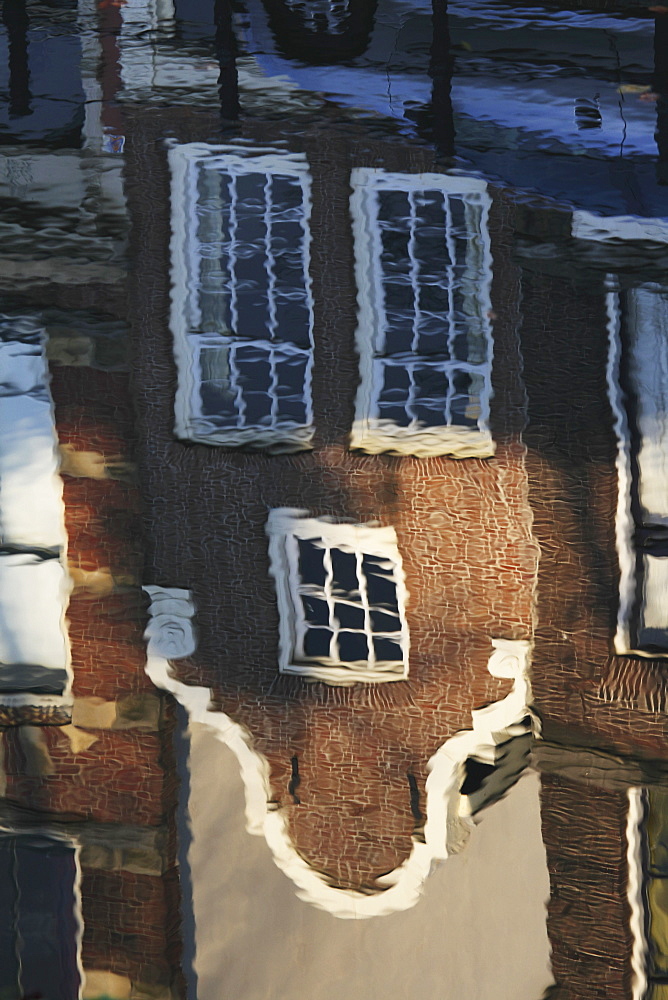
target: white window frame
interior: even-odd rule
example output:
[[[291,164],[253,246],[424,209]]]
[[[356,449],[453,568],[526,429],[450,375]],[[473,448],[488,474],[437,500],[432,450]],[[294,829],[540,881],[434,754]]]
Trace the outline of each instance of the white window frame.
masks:
[[[642,570],[639,574],[639,556],[635,539],[637,528],[632,511],[632,495],[638,487],[633,473],[633,448],[625,395],[620,382],[620,366],[622,355],[620,292],[616,288],[616,279],[611,274],[608,278],[609,289],[606,298],[609,340],[607,380],[617,442],[616,464],[618,483],[618,494],[615,531],[620,574],[618,614],[614,645],[616,654],[638,656],[655,659],[668,659],[668,650],[644,649],[637,639],[636,631],[642,628],[646,610],[650,612],[665,601],[665,586],[668,582],[668,556],[652,556],[650,552],[642,556]],[[658,285],[642,284],[637,289],[655,293],[660,290]],[[636,606],[640,609],[641,620],[634,622]],[[658,518],[668,528],[668,520],[659,513]],[[664,295],[668,295],[668,287],[662,287]]]
[[[408,174],[386,172],[380,169],[357,168],[350,173],[353,192],[351,199],[358,294],[358,325],[356,338],[360,361],[361,381],[357,397],[355,418],[350,441],[350,447],[374,454],[384,452],[421,457],[448,455],[456,457],[488,457],[494,454],[495,446],[488,426],[490,399],[492,394],[491,375],[493,353],[491,288],[492,276],[492,259],[488,220],[491,199],[485,181],[463,176],[430,173]],[[422,192],[437,191],[444,193],[446,208],[446,230],[443,236],[450,245],[450,259],[454,260],[453,237],[447,225],[449,196],[461,197],[466,208],[479,214],[479,230],[471,237],[478,240],[484,278],[477,283],[476,297],[487,342],[487,356],[483,365],[453,360],[433,361],[416,353],[414,362],[407,358],[403,366],[412,369],[434,366],[444,373],[449,381],[455,372],[464,371],[484,375],[484,386],[480,398],[476,427],[447,424],[434,427],[421,426],[416,422],[406,428],[379,417],[378,402],[382,386],[383,366],[400,362],[384,355],[386,325],[381,262],[382,244],[378,216],[378,191],[405,191],[414,210],[414,198]],[[419,288],[419,262],[414,260],[411,277],[416,296]],[[448,324],[450,340],[455,336],[454,316],[450,315],[443,319]],[[448,268],[450,297],[452,302],[452,264]],[[418,308],[416,303],[415,341],[417,337]]]
[[[311,447],[313,428],[311,385],[313,358],[313,304],[309,272],[310,260],[310,173],[305,155],[262,148],[211,145],[200,143],[172,144],[169,153],[172,181],[171,215],[172,297],[171,322],[178,373],[178,383],[175,401],[175,434],[180,439],[213,445],[237,447],[247,445],[275,452],[295,452]],[[243,331],[220,330],[212,333],[202,331],[197,285],[202,256],[197,236],[198,174],[203,164],[205,169],[217,168],[231,177],[262,173],[267,177],[266,195],[270,198],[269,183],[273,175],[295,179],[302,190],[303,224],[302,254],[304,300],[308,310],[310,346],[305,348],[280,339],[256,340],[243,337]],[[272,377],[269,394],[272,399],[272,422],[270,426],[244,426],[241,407],[237,427],[219,428],[203,414],[200,394],[199,361],[202,350],[213,347],[229,348],[232,357],[238,345],[254,346],[269,353]],[[285,420],[278,423],[278,399],[270,390],[276,386],[276,359],[281,354],[303,355],[305,363],[303,397],[306,415],[304,423]],[[269,313],[274,326],[272,333],[278,334],[275,303],[271,298],[273,271],[270,252],[266,264],[270,290]],[[235,286],[230,282],[230,311],[235,324]],[[229,258],[234,267],[234,253]]]
[[[310,517],[305,511],[281,508],[270,511],[267,526],[269,541],[270,571],[275,580],[279,613],[279,672],[299,675],[337,685],[349,685],[355,683],[377,683],[407,679],[409,664],[409,633],[405,613],[407,594],[401,557],[394,528],[368,524],[336,523],[330,519]],[[400,645],[403,655],[403,661],[371,662],[367,665],[344,664],[333,659],[327,664],[320,656],[308,662],[300,654],[308,627],[304,618],[301,598],[310,588],[301,582],[298,567],[298,543],[299,539],[320,539],[328,549],[333,548],[356,553],[360,567],[362,555],[372,555],[392,563],[400,624]],[[365,633],[373,657],[372,634],[380,636],[384,633],[372,633],[363,576],[360,569],[362,604],[365,610]],[[325,593],[332,621],[334,597],[327,592],[325,584]],[[331,624],[336,635],[336,623]]]

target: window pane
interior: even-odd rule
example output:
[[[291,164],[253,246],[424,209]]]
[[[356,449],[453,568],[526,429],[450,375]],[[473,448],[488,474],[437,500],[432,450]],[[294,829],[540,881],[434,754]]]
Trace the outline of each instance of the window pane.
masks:
[[[448,376],[441,368],[434,366],[415,367],[413,377],[416,389],[416,398],[412,408],[415,418],[422,424],[428,426],[440,426],[446,423],[447,418],[446,411],[449,382]]]
[[[379,361],[380,370],[379,374],[382,381],[382,386],[378,399],[379,418],[390,420],[400,426],[409,426],[411,419],[406,408],[411,387],[411,378],[405,367],[400,364],[387,363],[383,361]]]
[[[241,390],[244,424],[254,426],[261,426],[271,423],[271,398],[269,394],[272,380],[272,374],[269,353],[250,346],[238,346],[233,354],[237,370],[236,383]]]
[[[200,352],[200,395],[203,415],[217,418],[216,423],[220,426],[236,426],[237,416],[236,394],[231,385],[229,374],[229,349],[225,347],[203,348]]]
[[[339,657],[342,662],[346,663],[359,662],[367,662],[369,657],[369,653],[366,635],[364,633],[341,631],[338,636]]]
[[[401,628],[400,619],[396,616],[372,609],[370,613],[371,625],[373,632],[400,632]]]
[[[374,637],[373,641],[376,659],[381,662],[389,661],[392,662],[403,662],[403,653],[399,642],[388,638]]]
[[[335,603],[335,614],[341,627],[355,629],[364,629],[365,625],[365,618],[364,609],[359,606],[354,606],[341,603]]]
[[[335,595],[349,599],[360,599],[359,584],[357,573],[357,559],[354,553],[345,552],[340,549],[332,548],[331,553],[333,576],[332,590]]]
[[[325,549],[314,540],[297,539],[299,551],[299,573],[302,583],[314,585],[320,588],[324,588],[326,576],[323,560]]]
[[[292,421],[298,423],[304,423],[306,419],[306,408],[304,393],[308,357],[305,353],[281,355],[279,350],[274,350],[276,383],[274,387],[274,394],[278,404],[278,422],[285,421]]]
[[[399,614],[396,585],[393,579],[394,567],[389,561],[377,556],[365,554],[363,558],[363,571],[365,576],[369,604],[378,608],[382,608],[390,611],[397,615]]]
[[[377,192],[378,206],[378,217],[381,222],[386,224],[389,222],[396,226],[403,226],[406,230],[408,227],[410,212],[408,197],[407,193],[402,191],[382,190]]]
[[[329,626],[329,608],[326,601],[314,597],[302,595],[302,602],[305,619],[310,625]]]
[[[236,314],[233,332],[237,335],[253,339],[261,339],[269,336],[268,278],[266,250],[267,228],[265,217],[265,192],[266,176],[262,174],[238,174],[236,178],[236,198],[231,223],[231,266]]]
[[[276,324],[275,339],[288,341],[306,350],[311,347],[310,333],[311,317],[305,290],[301,288],[291,288],[276,286],[275,291],[275,304]]]
[[[307,630],[304,640],[304,652],[307,657],[320,658],[329,658],[330,654],[330,646],[332,637],[332,633],[329,629],[313,628]]]

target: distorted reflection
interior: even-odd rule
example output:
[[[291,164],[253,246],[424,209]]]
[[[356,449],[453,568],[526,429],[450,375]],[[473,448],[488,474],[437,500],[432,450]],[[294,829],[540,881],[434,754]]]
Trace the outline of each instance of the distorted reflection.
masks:
[[[53,4],[6,0],[0,26],[0,679],[0,1000],[316,1000],[469,997],[481,1000],[664,1000],[668,994],[668,762],[664,737],[668,699],[668,195],[667,178],[668,12],[627,1],[518,9],[456,0],[63,0]]]

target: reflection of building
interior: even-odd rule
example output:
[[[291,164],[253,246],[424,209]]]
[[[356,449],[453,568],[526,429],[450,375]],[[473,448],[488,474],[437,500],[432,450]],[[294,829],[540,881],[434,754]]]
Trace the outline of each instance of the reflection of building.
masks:
[[[157,621],[177,630],[183,594],[159,588],[186,587],[193,591],[197,649],[172,647],[171,658],[193,654],[179,663],[179,696],[189,703],[188,685],[211,687],[221,729],[239,724],[269,765],[269,810],[259,824],[279,824],[295,857],[286,865],[308,897],[337,913],[351,908],[361,915],[411,905],[430,861],[454,849],[468,813],[505,787],[490,780],[501,744],[528,730],[521,672],[531,628],[536,553],[531,537],[523,450],[516,437],[522,404],[515,336],[514,272],[501,248],[511,240],[503,199],[482,183],[441,173],[428,154],[377,143],[364,155],[345,137],[297,139],[280,126],[246,130],[233,146],[205,146],[185,115],[169,152],[150,143],[155,121],[132,110],[132,125],[142,132],[142,176],[171,182],[171,215],[153,216],[132,311],[140,327],[138,398],[145,435],[140,449],[149,541],[149,582],[155,605],[155,648],[165,648]],[[141,227],[147,200],[138,174],[132,211]],[[492,714],[474,723],[471,710],[499,703],[496,737]],[[172,240],[171,308],[169,274],[154,264]],[[365,295],[386,303],[371,325]],[[510,784],[522,768],[521,755],[505,771]],[[411,857],[406,870],[415,883],[405,891],[401,866]],[[150,308],[145,293],[149,271],[153,290]]]
[[[239,755],[246,784],[248,816],[302,896],[337,916],[366,917],[412,907],[433,862],[460,847],[476,814],[510,788],[525,766],[531,723],[526,667],[533,640],[533,682],[545,740],[534,749],[542,780],[542,820],[553,891],[549,915],[557,996],[661,997],[665,987],[663,815],[665,571],[663,339],[665,310],[661,225],[521,207],[484,180],[445,168],[423,145],[395,147],[331,111],[326,132],[308,123],[248,122],[214,144],[217,121],[184,105],[199,70],[209,83],[201,104],[211,104],[216,78],[228,127],[236,108],[221,92],[235,75],[230,10],[215,5],[217,63],[207,57],[207,35],[182,4],[137,2],[109,12],[105,44],[117,50],[100,92],[110,98],[116,68],[123,91],[123,120],[89,114],[57,153],[42,154],[29,143],[30,51],[25,14],[8,7],[12,100],[22,128],[8,138],[9,278],[22,277],[6,304],[17,385],[40,411],[30,441],[58,520],[56,534],[34,537],[8,530],[9,556],[57,575],[48,609],[63,652],[58,662],[35,664],[60,678],[59,690],[10,689],[4,721],[30,723],[53,696],[74,725],[18,728],[5,737],[3,826],[8,908],[19,894],[25,901],[2,948],[34,947],[21,925],[33,913],[25,860],[34,851],[66,902],[55,955],[68,996],[83,964],[89,994],[141,992],[164,997],[177,988],[171,708],[144,677],[142,580],[150,597],[149,671]],[[329,41],[328,60],[366,50],[374,4],[269,4],[298,21],[300,45]],[[521,107],[525,96],[483,41],[460,91],[459,132],[464,151],[480,140],[480,165],[496,171],[505,155],[485,156],[517,123],[475,119],[480,80],[508,76],[505,107]],[[572,94],[557,73],[553,141],[609,145],[610,100]],[[423,127],[429,96],[451,153],[450,71],[434,40],[430,73],[401,83],[404,125]],[[133,414],[121,346],[132,321],[147,559],[136,539],[139,499],[127,462]],[[119,163],[125,162],[138,268],[127,307],[118,286],[127,221]],[[26,249],[47,226],[61,257],[25,267]],[[173,87],[183,105],[164,113],[141,107],[147,97]],[[641,280],[632,261],[637,236],[659,244]],[[82,93],[98,94],[90,50],[82,61]],[[249,58],[238,63],[242,97],[251,100]],[[431,14],[417,11],[419,44],[431,39]],[[291,109],[304,100],[284,80],[280,98]],[[54,197],[43,192],[46,171],[62,178]],[[102,188],[110,193],[101,216],[89,196]],[[522,162],[544,167],[549,158],[534,148]],[[601,207],[589,189],[578,187],[578,202]],[[73,588],[63,631],[66,574]],[[223,797],[214,771],[210,797]]]
[[[664,985],[642,986],[655,977],[660,951],[653,955],[647,941],[661,941],[660,893],[652,889],[652,869],[638,844],[646,842],[646,817],[637,805],[636,787],[663,782],[665,773],[665,711],[663,546],[664,386],[662,329],[665,306],[661,280],[665,250],[659,223],[534,211],[521,215],[518,248],[522,270],[522,352],[528,401],[527,454],[534,533],[541,547],[532,682],[544,740],[534,750],[543,774],[543,825],[552,885],[548,927],[553,948],[553,970],[564,996],[661,997]]]

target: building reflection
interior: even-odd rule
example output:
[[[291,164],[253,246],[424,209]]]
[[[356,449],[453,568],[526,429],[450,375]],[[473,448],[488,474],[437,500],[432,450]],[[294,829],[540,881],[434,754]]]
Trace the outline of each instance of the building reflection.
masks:
[[[145,317],[137,357],[148,437],[140,443],[146,504],[152,586],[170,587],[173,581],[193,592],[199,646],[178,673],[182,682],[214,689],[214,704],[247,731],[270,768],[270,808],[279,812],[298,855],[319,875],[323,899],[337,906],[337,892],[386,898],[376,905],[391,909],[388,880],[426,840],[432,856],[443,856],[460,835],[456,813],[470,809],[457,790],[465,780],[478,792],[489,774],[467,767],[467,750],[447,777],[454,827],[448,834],[444,803],[430,839],[426,787],[429,762],[448,739],[472,727],[471,708],[503,703],[498,740],[489,733],[470,751],[493,769],[496,745],[528,730],[528,703],[519,696],[531,625],[537,551],[532,541],[523,448],[512,425],[515,416],[494,402],[521,392],[513,324],[506,310],[490,266],[496,242],[508,238],[485,183],[438,172],[429,153],[404,156],[388,144],[378,144],[371,154],[377,166],[355,165],[350,140],[343,138],[324,155],[308,137],[299,156],[255,146],[249,133],[242,148],[173,145],[168,154],[174,200],[143,266],[155,273],[152,257],[172,229],[171,328],[167,337],[163,311]],[[175,356],[179,379],[175,402],[168,387]],[[160,152],[149,173],[164,172],[165,153]],[[364,756],[353,749],[361,731],[366,731]],[[301,326],[314,345],[296,343]],[[276,128],[275,137],[292,144],[291,134]],[[504,656],[516,666],[491,670]],[[163,309],[171,289],[163,273]],[[202,351],[215,351],[215,370]],[[297,361],[306,348],[308,369]],[[280,259],[287,238],[291,256]]]
[[[493,970],[519,996],[589,996],[659,1000],[666,992],[665,833],[666,577],[665,224],[654,187],[645,216],[606,215],[587,182],[574,185],[573,205],[536,200],[453,163],[456,119],[470,150],[475,99],[454,117],[451,24],[445,4],[422,11],[417,40],[431,44],[430,70],[420,74],[419,102],[402,76],[402,125],[415,124],[409,142],[327,103],[327,128],[312,114],[298,62],[338,68],[343,92],[376,45],[377,4],[268,2],[264,5],[286,76],[266,78],[241,45],[233,8],[145,3],[77,14],[103,32],[77,36],[69,12],[60,44],[78,53],[68,66],[68,117],[44,125],[48,102],[33,86],[36,15],[15,3],[4,12],[10,76],[4,123],[6,234],[0,349],[10,375],[3,383],[1,611],[10,620],[0,677],[3,747],[0,862],[5,917],[0,942],[0,996],[178,997],[193,991],[192,954],[204,997],[241,975],[256,926],[269,939],[279,911],[308,928],[322,949],[345,943],[350,968],[336,992],[354,992],[372,968],[386,991],[409,991],[416,944],[446,956],[461,994],[491,973],[465,965],[484,888],[457,876],[468,862],[504,895],[504,920],[532,937],[530,957],[508,946]],[[609,121],[607,101],[582,95],[569,111],[578,142],[598,142]],[[661,180],[662,38],[665,14],[657,13],[654,79]],[[179,703],[188,711],[190,783],[177,781]],[[477,167],[508,177],[489,137],[479,122]],[[269,851],[257,853],[225,803],[243,794],[249,831],[265,836]],[[332,916],[365,919],[371,957],[366,970],[349,921]],[[480,56],[486,74],[507,75],[506,56]],[[303,996],[315,956],[284,989]],[[189,852],[179,840],[189,813],[195,833]],[[458,928],[457,890],[466,898],[466,928]],[[528,158],[541,176],[548,158],[534,149]],[[501,879],[501,855],[519,869]]]

